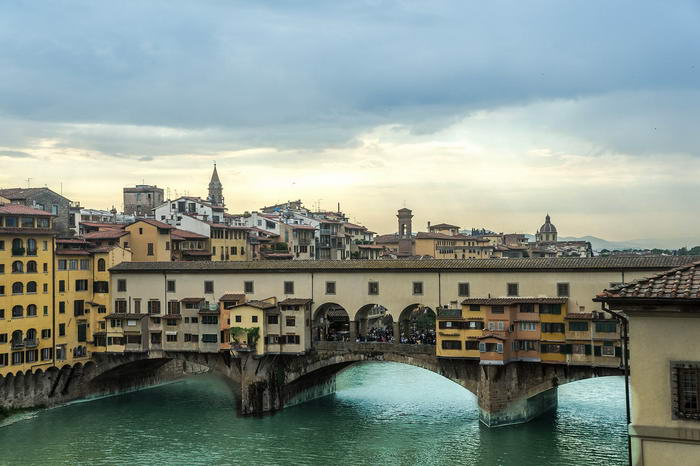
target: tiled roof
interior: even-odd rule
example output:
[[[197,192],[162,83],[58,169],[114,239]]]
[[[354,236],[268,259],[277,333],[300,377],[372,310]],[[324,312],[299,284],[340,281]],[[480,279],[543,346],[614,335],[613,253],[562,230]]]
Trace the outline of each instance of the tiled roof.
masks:
[[[347,222],[342,225],[346,228],[353,229],[367,230],[366,229],[366,227],[359,225]]]
[[[667,271],[604,291],[597,296],[596,301],[614,301],[619,300],[632,301],[641,299],[666,300],[700,300],[700,261],[696,261]],[[682,259],[688,260],[688,256],[670,256]]]
[[[538,304],[561,303],[566,303],[569,298],[557,297],[514,297],[492,298],[484,298],[476,297],[474,298],[467,298],[462,301],[461,304],[468,305],[472,304],[477,305],[502,305],[525,304]]]
[[[8,227],[0,228],[0,234],[26,235],[56,235],[57,231],[49,229],[20,228]]]
[[[133,225],[139,222],[143,222],[156,227],[160,229],[174,230],[175,228],[167,223],[161,222],[157,220],[148,218],[141,218],[129,225],[129,226]]]
[[[223,295],[219,298],[219,301],[234,301],[241,302],[245,301],[245,294],[228,293]]]
[[[646,256],[632,257],[599,256],[593,257],[521,258],[497,259],[433,259],[367,260],[320,260],[266,261],[214,262],[210,261],[156,262],[123,262],[109,270],[116,272],[150,272],[159,273],[163,271],[202,272],[234,272],[330,271],[347,272],[372,270],[389,272],[394,271],[497,272],[520,271],[581,271],[614,270],[660,271],[683,264],[689,260],[700,260],[699,256]]]
[[[565,316],[565,319],[575,319],[590,320],[593,318],[593,314],[589,312],[590,313],[570,313]]]
[[[42,187],[40,188],[12,188],[0,189],[0,196],[13,200],[22,200],[26,199],[34,193],[41,191],[45,191],[50,192],[64,199],[68,200],[68,199],[46,187]]]
[[[375,241],[377,244],[388,243],[396,243],[400,240],[399,239],[397,234],[386,234],[384,235],[380,235],[375,237]]]
[[[205,300],[205,298],[201,298],[194,297],[196,298],[188,297],[190,298],[185,298],[181,299],[181,302],[186,302],[197,303],[201,302]]]
[[[20,204],[0,204],[0,214],[17,215],[44,216],[50,217],[52,214],[43,210],[36,209],[31,207]]]
[[[84,234],[83,237],[88,240],[112,239],[116,239],[129,234],[129,232],[121,229],[109,229],[105,230],[89,233]]]
[[[444,223],[440,223],[440,224],[431,225],[430,228],[433,229],[450,229],[459,228],[459,226]]]
[[[239,304],[235,306],[233,306],[234,308],[244,306],[249,306],[264,310],[276,308],[277,306],[274,304],[264,301],[256,300],[252,300],[244,303]]]
[[[83,249],[57,248],[55,252],[56,255],[90,255],[90,251]]]
[[[85,239],[81,238],[57,238],[56,241],[57,244],[85,244],[87,243]]]
[[[188,231],[179,229],[174,229],[171,233],[173,239],[180,239],[184,240],[195,239],[201,239],[205,240],[209,238],[203,235]]]
[[[127,225],[125,224],[120,224],[101,222],[97,222],[81,221],[80,224],[85,226],[92,227],[103,228],[118,229],[122,229]]]
[[[316,230],[317,228],[311,225],[289,225],[292,229],[297,230]]]
[[[312,300],[308,298],[288,298],[283,300],[278,303],[280,305],[304,305],[312,302]]]
[[[122,319],[139,320],[147,316],[147,314],[138,314],[118,313],[113,313],[108,315],[104,318],[109,319]]]

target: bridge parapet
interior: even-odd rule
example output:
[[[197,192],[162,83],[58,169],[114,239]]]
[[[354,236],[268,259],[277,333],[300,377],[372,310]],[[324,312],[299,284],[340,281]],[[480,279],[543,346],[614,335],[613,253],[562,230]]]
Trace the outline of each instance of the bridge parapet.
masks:
[[[372,342],[345,342],[319,341],[314,343],[314,350],[321,352],[344,352],[367,353],[398,353],[408,355],[430,355],[435,356],[435,345],[407,344],[382,343]]]

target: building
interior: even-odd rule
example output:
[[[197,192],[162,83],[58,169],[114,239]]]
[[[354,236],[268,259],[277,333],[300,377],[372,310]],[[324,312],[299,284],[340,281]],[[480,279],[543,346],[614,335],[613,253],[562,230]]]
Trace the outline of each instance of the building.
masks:
[[[54,353],[57,338],[54,322],[53,298],[54,294],[54,240],[56,232],[53,228],[53,215],[45,210],[14,203],[0,205],[0,375],[43,369],[56,365],[65,355]]]
[[[129,249],[132,253],[132,261],[145,262],[160,262],[172,260],[171,249],[172,241],[171,232],[175,228],[163,222],[151,219],[141,219],[129,225],[125,226],[124,230],[129,234],[128,242],[124,242],[124,247]]]
[[[0,189],[0,196],[8,200],[13,204],[20,204],[40,210],[48,212],[53,216],[53,227],[59,234],[67,234],[70,229],[70,209],[73,204],[70,200],[46,187],[41,188],[12,188]]]
[[[629,429],[632,465],[684,465],[697,464],[700,457],[700,338],[700,262],[693,263],[609,289],[600,294],[596,300],[618,314],[623,325],[628,325],[631,411]]]
[[[531,257],[593,257],[593,252],[591,243],[587,241],[558,241],[558,235],[556,227],[552,223],[548,213],[545,218],[545,222],[538,230],[535,236],[536,240],[534,244],[530,244],[529,253]]]
[[[397,216],[398,222],[398,256],[412,256],[416,254],[414,240],[412,232],[412,211],[405,207],[398,210]]]
[[[495,247],[489,244],[489,240],[478,236],[468,236],[460,234],[447,234],[434,231],[426,233],[422,232],[417,233],[415,239],[415,254],[421,256],[429,256],[438,259],[484,259],[493,257],[494,253]],[[448,231],[453,232],[459,230],[451,229],[444,229],[441,231]]]
[[[164,199],[164,190],[154,185],[137,185],[134,187],[127,187],[123,188],[123,193],[124,215],[133,215],[137,217],[142,217],[151,216],[154,208],[162,204]]]
[[[536,234],[536,243],[542,243],[557,242],[557,231],[556,227],[552,223],[548,213],[545,218],[545,222],[538,230]]]
[[[217,171],[216,164],[214,164],[214,168],[208,188],[208,195],[207,199],[212,205],[217,206],[224,207],[223,187],[221,182]]]

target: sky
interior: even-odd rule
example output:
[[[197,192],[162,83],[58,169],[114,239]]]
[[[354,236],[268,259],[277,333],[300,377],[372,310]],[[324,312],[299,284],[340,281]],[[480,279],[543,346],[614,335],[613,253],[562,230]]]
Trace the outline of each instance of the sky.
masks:
[[[229,212],[237,213],[296,198],[329,211],[340,207],[355,221],[383,234],[396,231],[396,210],[405,206],[414,210],[414,230],[425,230],[427,221],[534,234],[548,212],[563,236],[593,235],[609,239],[700,237],[696,202],[700,187],[700,4],[696,1],[424,1],[179,1],[7,1],[0,2],[0,187],[47,186],[90,208],[122,208],[122,187],[145,183],[169,189],[170,194],[205,195],[214,160],[217,164]]]

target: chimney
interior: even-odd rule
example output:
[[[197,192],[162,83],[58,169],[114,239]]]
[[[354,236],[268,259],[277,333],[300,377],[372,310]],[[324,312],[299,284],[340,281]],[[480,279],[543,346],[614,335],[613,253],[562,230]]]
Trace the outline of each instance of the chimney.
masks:
[[[431,223],[429,220],[427,223],[428,230],[430,230]]]
[[[339,214],[341,212],[340,207],[340,202],[338,202],[338,206],[337,210]]]

